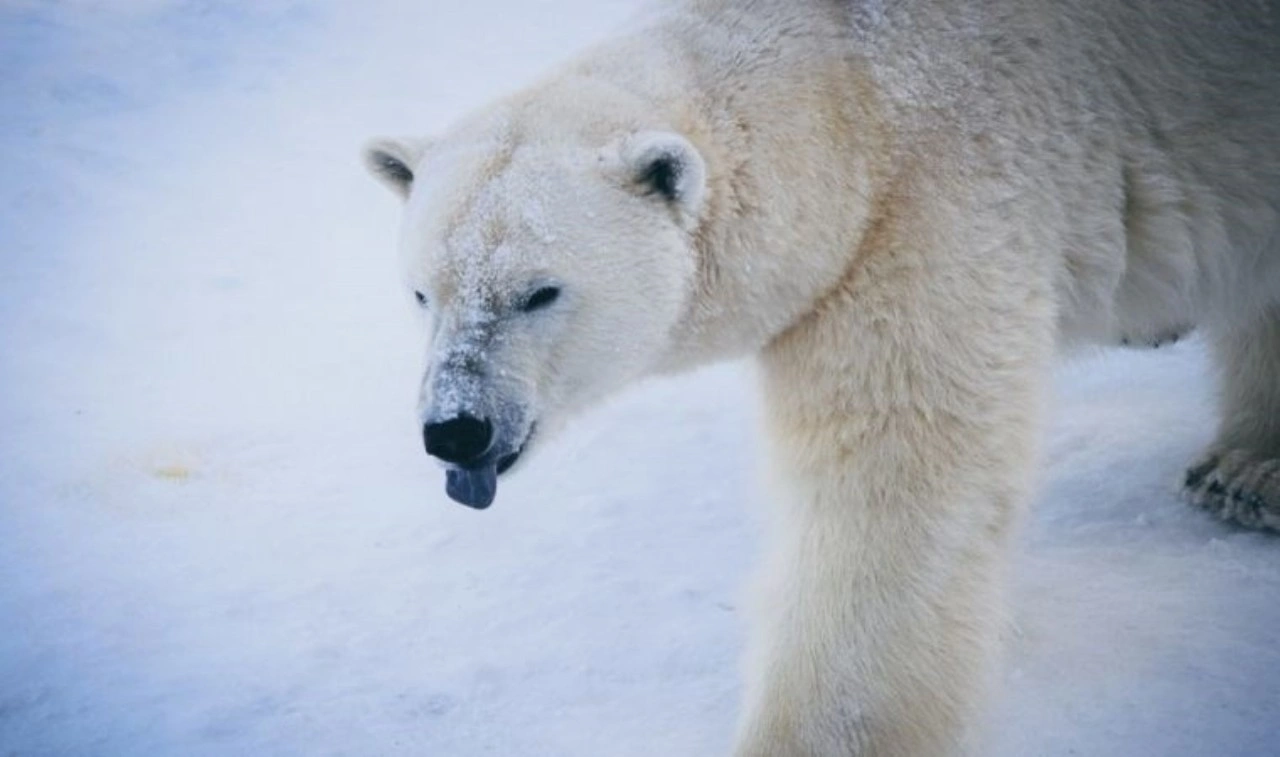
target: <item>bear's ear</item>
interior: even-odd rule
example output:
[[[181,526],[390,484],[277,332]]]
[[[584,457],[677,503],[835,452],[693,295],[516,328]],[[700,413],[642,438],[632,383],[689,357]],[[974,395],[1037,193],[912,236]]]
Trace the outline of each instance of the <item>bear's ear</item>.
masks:
[[[631,137],[624,150],[624,157],[638,186],[646,193],[660,198],[679,207],[690,218],[696,217],[705,196],[707,179],[705,162],[696,148],[681,135],[667,132],[644,132]]]
[[[402,198],[407,198],[414,179],[414,172],[428,146],[427,142],[419,140],[377,139],[367,144],[362,152],[365,165],[375,177],[390,187]]]

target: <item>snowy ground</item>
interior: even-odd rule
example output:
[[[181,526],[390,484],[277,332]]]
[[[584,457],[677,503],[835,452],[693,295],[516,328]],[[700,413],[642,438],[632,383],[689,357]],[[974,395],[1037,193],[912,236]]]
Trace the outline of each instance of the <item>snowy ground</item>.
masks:
[[[632,1],[373,0],[366,2],[151,0],[10,0],[0,5],[0,635],[0,755],[518,755],[529,757],[725,754],[739,694],[735,665],[743,639],[738,593],[757,546],[751,377],[740,364],[642,387],[577,425],[505,485],[495,509],[477,514],[447,502],[439,471],[422,456],[411,416],[418,359],[412,314],[397,280],[393,251],[397,204],[361,173],[355,152],[367,135],[431,131],[601,34],[624,16]],[[1170,485],[1210,432],[1210,388],[1196,343],[1153,354],[1116,354],[1063,369],[1044,488],[1022,536],[1006,691],[991,720],[996,754],[1185,757],[1280,755],[1280,540],[1218,526],[1178,503]]]

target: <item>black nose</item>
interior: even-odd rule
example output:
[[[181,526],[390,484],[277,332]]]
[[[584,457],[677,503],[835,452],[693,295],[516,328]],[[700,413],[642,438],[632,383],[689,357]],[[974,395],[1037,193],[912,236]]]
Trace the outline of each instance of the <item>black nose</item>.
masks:
[[[466,413],[462,413],[455,417],[441,422],[424,424],[423,437],[427,453],[449,463],[460,464],[475,460],[488,451],[493,439],[493,426],[487,419],[480,419]]]

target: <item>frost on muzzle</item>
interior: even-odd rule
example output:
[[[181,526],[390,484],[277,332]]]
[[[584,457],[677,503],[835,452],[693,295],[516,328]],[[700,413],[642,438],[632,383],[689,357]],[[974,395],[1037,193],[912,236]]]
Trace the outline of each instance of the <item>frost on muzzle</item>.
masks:
[[[423,441],[426,453],[446,464],[446,492],[451,499],[474,509],[486,509],[496,498],[498,476],[512,468],[523,453],[533,433],[522,403],[511,397],[511,388],[500,386],[493,380],[491,368],[491,330],[477,323],[448,341],[449,346],[438,353],[424,383]]]

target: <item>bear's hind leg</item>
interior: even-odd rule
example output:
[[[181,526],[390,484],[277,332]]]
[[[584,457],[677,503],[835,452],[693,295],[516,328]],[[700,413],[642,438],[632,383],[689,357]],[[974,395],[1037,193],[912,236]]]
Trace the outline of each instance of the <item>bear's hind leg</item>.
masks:
[[[1222,519],[1248,528],[1280,531],[1280,306],[1273,306],[1247,325],[1215,333],[1213,347],[1221,374],[1222,418],[1217,439],[1200,461],[1187,470],[1183,491],[1193,503]]]

